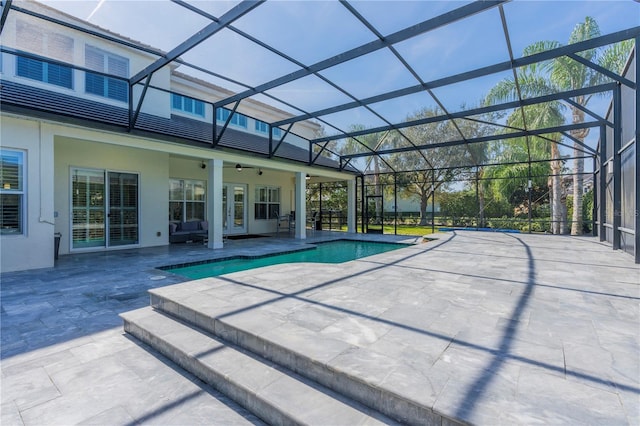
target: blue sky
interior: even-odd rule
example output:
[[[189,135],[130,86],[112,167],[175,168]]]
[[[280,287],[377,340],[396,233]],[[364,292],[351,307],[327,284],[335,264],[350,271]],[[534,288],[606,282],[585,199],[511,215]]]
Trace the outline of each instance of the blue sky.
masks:
[[[337,1],[277,1],[267,2],[233,24],[299,61],[310,64],[374,40],[375,36]],[[498,10],[496,8],[401,43],[395,46],[425,82],[507,60],[508,55]],[[207,24],[208,20],[168,1],[92,0],[73,1],[53,0],[44,3],[133,39],[168,51]],[[566,43],[574,26],[588,15],[596,19],[603,34],[640,25],[640,3],[633,1],[537,1],[515,0],[503,5],[515,57],[520,57],[524,47],[538,40],[555,40]],[[298,66],[265,50],[229,30],[224,30],[182,57],[186,60],[251,85],[257,85],[296,70]],[[417,80],[395,58],[389,50],[384,49],[322,72],[322,75],[357,97],[365,97],[417,84]],[[468,3],[453,1],[352,1],[352,5],[384,35],[389,34]],[[314,75],[269,91],[274,95],[310,111],[350,101],[348,96],[336,90]],[[462,104],[471,107],[478,104],[486,92],[502,78],[509,77],[509,72],[434,90],[437,97],[451,111],[459,110]],[[371,107],[391,121],[399,121],[423,107],[435,107],[435,101],[422,93]],[[368,111],[360,108],[345,114],[328,117],[342,129],[352,123],[376,126],[385,124]],[[215,16],[220,16],[238,2],[195,1],[188,2]],[[212,82],[239,92],[242,87],[209,78]],[[603,113],[609,100],[595,100],[593,106]],[[265,97],[258,96],[259,101],[272,102]],[[291,111],[287,106],[276,104],[280,108]]]

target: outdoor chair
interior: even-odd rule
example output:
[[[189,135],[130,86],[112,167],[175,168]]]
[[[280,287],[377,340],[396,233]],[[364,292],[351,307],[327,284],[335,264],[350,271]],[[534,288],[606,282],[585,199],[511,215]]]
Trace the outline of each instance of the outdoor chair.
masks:
[[[308,218],[307,222],[310,226],[310,234],[315,235],[315,232],[317,228],[317,224],[319,219],[319,212],[313,212],[313,214]]]
[[[295,221],[292,214],[282,214],[276,213],[276,234],[277,236],[282,228],[286,228],[289,234],[295,227]]]

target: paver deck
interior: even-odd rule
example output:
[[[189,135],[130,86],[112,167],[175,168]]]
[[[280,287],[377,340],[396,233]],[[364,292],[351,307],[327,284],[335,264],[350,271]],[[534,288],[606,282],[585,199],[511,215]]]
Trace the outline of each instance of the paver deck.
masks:
[[[279,265],[181,284],[158,291],[184,291],[224,299],[230,321],[294,348],[303,341],[332,342],[307,348],[325,361],[421,401],[442,414],[477,424],[640,424],[640,268],[627,253],[616,252],[592,238],[474,232],[441,233],[439,240],[339,265],[303,264]],[[236,424],[260,421],[224,397],[123,334],[119,313],[148,305],[146,290],[187,281],[153,267],[252,250],[252,254],[289,248],[301,243],[291,240],[258,239],[263,241],[232,241],[223,250],[212,252],[196,245],[62,257],[55,269],[2,274],[2,424],[147,423]],[[364,357],[376,357],[378,366],[372,370]]]

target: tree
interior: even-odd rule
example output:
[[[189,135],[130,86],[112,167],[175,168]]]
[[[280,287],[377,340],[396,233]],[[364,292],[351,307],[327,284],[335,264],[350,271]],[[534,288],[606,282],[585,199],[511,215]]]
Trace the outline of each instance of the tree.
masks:
[[[381,175],[382,169],[381,164],[383,161],[380,156],[373,152],[381,148],[388,136],[388,132],[385,133],[372,133],[354,137],[347,138],[346,142],[340,149],[340,154],[344,155],[362,152],[371,152],[372,154],[368,159],[365,168],[365,172],[369,171],[373,164],[373,177],[374,195],[381,196],[383,186],[381,180]],[[383,218],[382,203],[380,199],[376,199],[375,206],[375,218]],[[365,126],[361,124],[354,124],[349,127],[349,132],[361,131],[366,130]]]
[[[531,157],[544,158],[546,153],[550,160],[551,175],[549,181],[551,204],[551,229],[553,234],[561,234],[566,233],[566,208],[561,175],[562,165],[558,143],[562,137],[558,133],[551,135],[547,135],[542,141],[538,138],[516,140],[504,145],[500,157],[502,162],[528,161]],[[518,85],[514,79],[504,79],[491,89],[485,100],[486,104],[518,99],[518,96],[533,97],[552,92],[552,87],[542,69],[536,63],[526,67],[522,67],[517,70]],[[560,102],[554,101],[517,109],[507,118],[507,125],[523,129],[543,128],[557,126],[564,123],[564,106]],[[531,172],[531,164],[523,165],[507,165],[495,173],[505,176],[526,178]],[[525,48],[525,56],[534,53],[535,49],[545,48],[537,45]],[[536,163],[537,173],[543,173],[540,167],[540,163]],[[498,191],[508,191],[506,187]]]
[[[395,169],[404,171],[397,175],[398,192],[402,196],[418,199],[420,206],[420,220],[419,225],[423,226],[427,224],[427,211],[428,201],[438,189],[445,187],[458,176],[468,170],[458,166],[471,165],[475,164],[471,151],[465,145],[459,146],[448,146],[423,150],[422,153],[413,151],[394,153],[389,157],[388,162]],[[423,145],[451,140],[460,140],[462,137],[451,121],[442,121],[434,123],[409,127],[403,130],[403,134],[416,145]],[[466,121],[457,124],[467,139],[489,133],[483,124],[473,121]],[[438,115],[438,111],[426,108],[408,117],[406,121],[411,121]],[[474,152],[478,156],[482,156],[482,147],[477,147]]]
[[[490,145],[486,143],[476,143],[465,145],[475,166],[475,174],[476,178],[474,182],[476,191],[478,214],[478,227],[486,227],[485,218],[486,203],[485,200],[485,190],[486,186],[483,180],[486,170],[484,166],[488,158]],[[457,120],[458,129],[467,137],[477,137],[486,136],[491,133],[490,127],[477,121],[469,120]],[[462,109],[466,108],[463,104]]]
[[[447,193],[443,193],[440,197],[440,203],[441,213],[445,218],[450,217],[452,226],[470,226],[466,219],[475,216],[477,206],[476,199],[476,195],[471,191],[467,190],[465,191],[460,191]]]
[[[555,91],[566,91],[601,84],[609,79],[605,75],[567,56],[562,56],[542,64],[549,73],[549,81]],[[583,231],[583,219],[582,212],[584,163],[581,145],[589,133],[589,128],[571,130],[571,135],[574,139],[573,182],[573,209],[571,235],[581,235]],[[591,62],[620,74],[623,65],[628,57],[633,42],[630,40],[607,48],[591,49],[581,52],[580,56]],[[569,38],[568,44],[576,43],[600,36],[600,30],[596,21],[591,17],[587,16],[584,21],[576,25]],[[592,95],[574,97],[575,105],[570,105],[573,124],[584,122],[585,111],[580,107],[586,107],[591,99]],[[560,42],[541,42],[532,46],[529,54],[562,46]]]
[[[518,80],[522,95],[529,97],[570,90],[600,84],[609,77],[567,56],[562,56],[555,59],[532,65],[518,69]],[[573,212],[571,234],[576,235],[582,234],[582,197],[584,165],[581,146],[589,132],[589,128],[570,131],[574,141],[573,180]],[[607,69],[620,73],[634,42],[630,40],[609,47],[605,49],[601,48],[587,50],[580,53],[581,57]],[[567,208],[558,203],[563,196],[560,175],[562,165],[557,144],[551,144],[552,190],[552,211],[553,223],[558,223],[559,212]],[[593,18],[587,16],[584,21],[576,25],[569,38],[569,44],[580,42],[600,35],[599,26]],[[514,80],[503,80],[487,95],[487,100],[516,100],[518,95]],[[593,95],[575,97],[574,101],[578,106],[571,104],[572,124],[584,122],[584,112],[582,108],[586,107]],[[524,56],[526,56],[563,46],[559,41],[541,41],[528,46],[524,51]],[[539,119],[539,124],[548,124],[556,120],[563,107],[556,102],[549,102],[546,109],[548,121]],[[528,128],[533,128],[533,115],[526,114]],[[556,227],[553,233],[563,232]]]

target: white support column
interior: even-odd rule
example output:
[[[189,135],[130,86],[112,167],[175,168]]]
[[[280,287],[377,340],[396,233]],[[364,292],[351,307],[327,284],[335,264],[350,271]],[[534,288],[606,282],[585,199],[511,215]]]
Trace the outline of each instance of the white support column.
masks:
[[[300,239],[306,239],[306,173],[296,172],[295,177],[295,238]]]
[[[223,218],[224,212],[222,211],[223,199],[223,161],[215,159],[207,161],[208,171],[207,196],[207,219],[209,223],[208,240],[207,247],[211,249],[218,249],[223,248]]]
[[[347,182],[347,232],[352,233],[356,233],[356,214],[356,182],[355,177]]]

